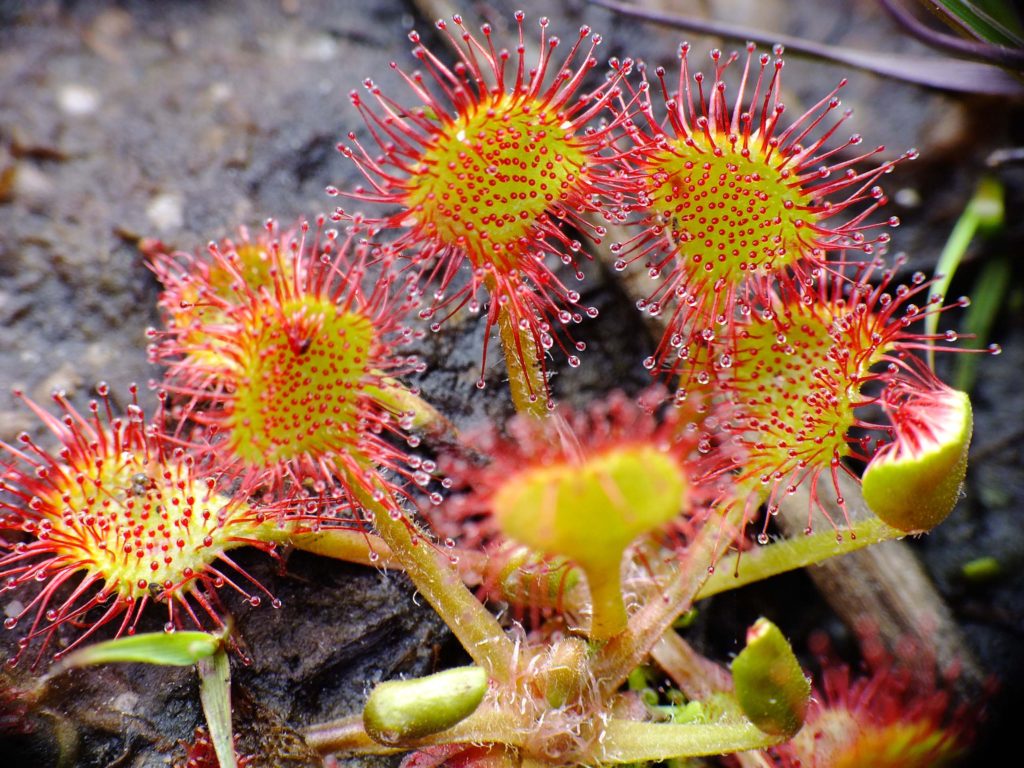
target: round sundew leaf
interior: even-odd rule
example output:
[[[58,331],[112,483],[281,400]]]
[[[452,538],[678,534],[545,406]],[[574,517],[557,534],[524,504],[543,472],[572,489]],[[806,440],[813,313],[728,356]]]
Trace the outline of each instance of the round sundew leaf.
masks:
[[[617,573],[624,549],[637,537],[666,523],[679,513],[686,487],[682,470],[672,458],[651,446],[631,446],[607,452],[583,462],[533,468],[512,477],[495,494],[493,509],[498,523],[506,535],[544,553],[565,556],[581,565],[588,573],[607,568]]]
[[[188,461],[171,456],[156,459],[157,445],[155,440],[142,449],[116,450],[118,440],[127,449],[131,424],[105,434],[91,455],[68,453],[61,476],[76,479],[40,487],[35,495],[52,530],[50,551],[56,552],[61,560],[87,564],[124,598],[136,599],[150,595],[157,586],[179,596],[191,589],[195,578],[225,551],[271,534],[273,523],[261,521],[249,504],[209,490]],[[42,543],[33,545],[43,552]]]
[[[849,454],[848,434],[855,421],[855,403],[858,398],[858,382],[874,361],[870,356],[857,357],[857,363],[851,363],[849,349],[863,349],[867,343],[860,325],[850,322],[852,313],[840,303],[825,301],[806,304],[801,301],[789,301],[769,317],[756,313],[744,323],[727,379],[739,406],[737,424],[749,453],[745,477],[755,483],[749,492],[767,495],[771,490],[769,484],[774,476],[783,487],[797,483],[810,472],[828,471],[832,460]]]
[[[929,416],[930,429],[926,440],[917,435],[913,445],[901,435],[889,451],[880,452],[867,466],[862,481],[864,498],[870,509],[887,524],[907,532],[923,532],[932,529],[948,516],[957,502],[966,472],[968,452],[973,429],[972,409],[968,396],[962,392],[948,390]]]
[[[936,768],[953,763],[959,755],[957,740],[951,739],[949,733],[928,720],[911,720],[872,727],[856,722],[849,743],[843,745],[832,765],[836,768],[857,768],[868,765],[878,768]]]
[[[209,595],[226,583],[217,565],[226,565],[265,595],[267,590],[226,556],[226,551],[249,544],[266,550],[279,535],[276,518],[238,499],[216,493],[218,479],[200,478],[196,462],[164,428],[162,417],[148,422],[136,399],[137,387],[128,387],[132,402],[115,418],[106,384],[96,387],[101,400],[90,403],[90,418],[78,412],[59,393],[53,397],[62,411],[59,420],[26,397],[23,402],[48,425],[62,447],[51,454],[27,440],[41,462],[19,452],[2,479],[12,499],[29,501],[22,508],[0,498],[0,513],[10,512],[34,538],[0,555],[0,579],[9,590],[30,582],[48,582],[39,596],[5,619],[4,626],[10,630],[34,613],[28,633],[12,663],[39,637],[44,649],[62,624],[86,630],[55,658],[68,654],[99,627],[124,615],[115,634],[128,636],[113,644],[94,646],[75,663],[126,661],[189,665],[211,647],[206,634],[133,635],[145,605],[153,600],[169,604],[167,628],[180,627],[184,618],[202,627],[199,617],[208,615],[214,625],[222,625]],[[230,583],[256,606],[262,598],[248,594],[234,576]]]
[[[824,703],[809,716],[807,724],[785,747],[783,766],[787,767],[806,764],[827,765],[831,768],[936,768],[957,763],[963,747],[954,728],[942,727],[943,718],[935,712],[922,711],[919,703],[905,703],[889,708],[882,707],[861,691],[860,696],[847,701],[835,701]],[[893,695],[893,689],[877,685],[878,680],[871,680],[874,689],[883,691],[880,696]],[[858,680],[853,685],[861,684],[870,681]]]

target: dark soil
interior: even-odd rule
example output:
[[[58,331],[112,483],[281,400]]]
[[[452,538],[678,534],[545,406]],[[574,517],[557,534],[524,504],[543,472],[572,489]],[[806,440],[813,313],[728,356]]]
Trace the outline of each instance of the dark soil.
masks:
[[[286,223],[333,209],[323,187],[351,184],[356,174],[333,147],[347,131],[363,128],[346,95],[369,76],[401,99],[405,91],[388,61],[412,68],[405,31],[415,25],[429,37],[431,25],[410,2],[330,0],[22,3],[0,0],[0,439],[11,442],[22,429],[40,433],[38,422],[8,394],[16,386],[41,403],[57,388],[82,405],[98,381],[107,381],[122,404],[129,381],[144,385],[160,374],[145,361],[146,328],[157,324],[157,286],[142,261],[138,239],[152,236],[187,252],[272,216]],[[243,564],[284,603],[280,610],[230,604],[252,662],[234,665],[236,718],[243,746],[260,745],[268,765],[317,766],[295,729],[358,710],[368,688],[381,679],[429,672],[455,652],[446,628],[417,601],[405,577],[295,554],[281,566],[254,552]],[[1024,463],[1020,452],[1024,434],[1024,282],[1016,259],[992,339],[1003,345],[1003,356],[979,360],[975,389],[976,431],[966,498],[946,524],[914,545],[965,630],[973,650],[1002,687],[969,765],[988,764],[1024,684]],[[996,99],[948,95],[790,55],[785,72],[788,107],[797,115],[848,74],[843,103],[857,110],[848,130],[891,148],[888,157],[916,145],[922,156],[884,179],[892,202],[886,210],[902,219],[891,249],[909,253],[908,269],[932,269],[949,231],[983,173],[994,173],[1007,187],[1007,228],[999,238],[973,248],[951,294],[968,293],[986,262],[1019,254],[1024,238],[1024,167],[984,167],[992,151],[1024,144],[1020,106]],[[4,766],[54,766],[60,743],[75,744],[75,766],[163,766],[202,720],[194,672],[137,665],[76,671],[62,678],[39,710],[26,713],[0,740]],[[580,369],[555,364],[558,397],[577,402],[617,386],[636,391],[646,383],[640,364],[651,343],[631,304],[608,276],[590,268],[584,300],[602,311],[580,334],[590,345]],[[431,364],[421,383],[425,396],[462,427],[508,414],[499,367],[488,373],[488,390],[476,390],[481,328],[471,323],[427,339],[421,351]],[[871,2],[745,2],[743,24],[854,47],[919,52]],[[816,626],[836,630],[836,622],[802,575],[722,601],[712,652],[723,660],[758,614],[771,611],[797,639]],[[605,35],[602,55],[640,56],[671,67],[680,34],[619,20],[574,0],[518,3],[532,20],[546,14],[566,39],[585,21]],[[468,20],[480,14],[494,20],[500,38],[513,9],[475,1],[462,9]],[[964,578],[963,565],[984,555],[996,558],[1000,571],[982,584]],[[706,3],[720,16],[739,12],[730,3]],[[13,633],[1,633],[0,656],[10,648]]]

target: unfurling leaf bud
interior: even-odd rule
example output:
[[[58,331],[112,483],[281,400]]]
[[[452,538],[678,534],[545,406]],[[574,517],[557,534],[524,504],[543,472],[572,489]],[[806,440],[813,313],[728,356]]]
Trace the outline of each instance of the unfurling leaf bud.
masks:
[[[569,637],[558,641],[551,646],[538,680],[546,700],[551,707],[556,708],[562,707],[579,695],[582,686],[586,679],[588,650],[585,642],[579,638]]]
[[[487,689],[487,676],[483,668],[466,666],[447,670],[421,678],[380,683],[372,691],[363,712],[363,722],[367,734],[377,742],[387,745],[397,745],[403,742],[447,730],[473,713],[479,705]]]
[[[748,629],[746,647],[733,661],[731,667],[737,699],[744,713],[757,728],[767,733],[788,738],[796,734],[803,725],[810,694],[810,682],[805,676],[788,642],[776,625],[763,617]]]
[[[971,404],[965,393],[949,389],[903,400],[893,420],[897,428],[897,440],[878,454],[869,464],[863,476],[863,496],[870,509],[884,522],[903,531],[918,532],[930,530],[946,518],[957,502],[965,476],[973,423]]]

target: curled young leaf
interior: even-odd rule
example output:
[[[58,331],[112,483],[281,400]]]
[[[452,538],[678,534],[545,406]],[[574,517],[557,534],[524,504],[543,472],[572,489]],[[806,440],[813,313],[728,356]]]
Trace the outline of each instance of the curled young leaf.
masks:
[[[791,737],[799,731],[803,724],[810,695],[810,684],[785,637],[776,625],[762,617],[747,631],[747,646],[733,661],[731,666],[737,699],[745,715],[761,730],[772,735]]]
[[[480,704],[487,689],[487,674],[481,667],[466,666],[451,669],[420,678],[379,683],[372,691],[363,712],[363,724],[368,735],[380,744],[393,745],[446,730],[472,714]]]
[[[947,517],[957,502],[966,472],[968,451],[973,429],[972,408],[966,393],[945,388],[930,392],[901,392],[884,404],[891,411],[898,439],[878,453],[868,466],[863,477],[863,496],[871,510],[887,524],[906,532],[920,532],[932,529]]]

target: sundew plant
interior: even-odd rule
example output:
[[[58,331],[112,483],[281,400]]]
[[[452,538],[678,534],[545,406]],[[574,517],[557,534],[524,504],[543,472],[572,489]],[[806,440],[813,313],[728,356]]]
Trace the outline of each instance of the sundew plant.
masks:
[[[742,766],[937,766],[961,753],[967,729],[949,726],[950,703],[938,685],[916,691],[896,665],[881,662],[861,681],[837,667],[812,685],[778,626],[760,618],[733,659],[705,658],[678,631],[701,598],[883,541],[927,532],[949,516],[962,490],[972,429],[971,401],[937,377],[926,353],[954,349],[955,338],[928,331],[927,320],[964,302],[943,300],[931,276],[907,273],[886,251],[896,219],[885,214],[884,176],[917,153],[860,148],[861,136],[847,136],[840,83],[800,115],[785,109],[783,50],[712,51],[705,67],[684,42],[673,71],[625,58],[602,59],[600,35],[587,27],[560,41],[551,22],[515,13],[512,40],[456,17],[437,23],[436,49],[411,32],[415,68],[394,64],[402,87],[390,93],[368,78],[350,96],[359,117],[337,146],[362,178],[357,186],[327,188],[337,206],[328,214],[241,231],[197,253],[172,252],[152,241],[143,256],[159,283],[162,326],[149,331],[160,408],[147,417],[128,384],[103,384],[84,413],[58,393],[49,407],[18,394],[49,435],[0,444],[0,590],[21,599],[4,624],[18,639],[10,664],[38,671],[103,637],[131,638],[146,610],[163,611],[167,638],[215,636],[247,661],[218,595],[227,590],[242,594],[253,610],[289,610],[231,557],[237,547],[254,547],[277,559],[292,548],[405,573],[461,643],[469,662],[426,677],[380,683],[345,718],[306,729],[306,742],[323,756],[406,753],[405,765],[598,766],[725,757]],[[584,302],[586,262],[596,257],[614,273],[641,273],[654,282],[636,308],[664,330],[653,355],[635,360],[652,385],[638,399],[617,391],[574,408],[558,402],[551,384],[560,367],[589,364],[575,327],[598,313]],[[414,384],[427,365],[411,350],[456,317],[483,314],[482,389],[488,348],[499,348],[507,371],[509,418],[460,435]],[[771,521],[800,491],[806,499],[804,532],[788,539],[775,533]],[[201,764],[261,764],[259,754],[234,758],[230,736],[213,751],[203,735]],[[132,393],[123,414],[110,403],[112,386]]]

